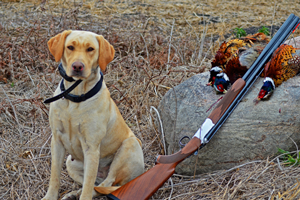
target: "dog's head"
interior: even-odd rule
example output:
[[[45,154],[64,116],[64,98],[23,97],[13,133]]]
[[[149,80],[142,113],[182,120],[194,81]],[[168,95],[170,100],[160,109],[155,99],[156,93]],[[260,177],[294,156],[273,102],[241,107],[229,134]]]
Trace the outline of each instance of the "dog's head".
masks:
[[[61,33],[51,38],[48,42],[48,46],[50,51],[55,58],[56,63],[57,62],[61,61],[65,69],[68,76],[85,79],[89,77],[94,69],[99,65],[103,72],[106,68],[107,64],[113,60],[115,51],[108,41],[104,39],[102,35],[98,35],[94,33],[86,31],[73,31],[69,30]]]

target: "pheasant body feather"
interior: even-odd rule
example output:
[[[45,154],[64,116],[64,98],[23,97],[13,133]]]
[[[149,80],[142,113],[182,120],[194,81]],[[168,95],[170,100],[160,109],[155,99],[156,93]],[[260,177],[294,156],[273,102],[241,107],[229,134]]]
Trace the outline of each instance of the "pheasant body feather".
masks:
[[[274,82],[276,87],[280,85],[284,81],[288,80],[289,78],[293,77],[298,73],[300,66],[300,60],[298,55],[296,55],[296,49],[291,45],[283,44],[278,48],[277,48],[273,54],[271,59],[266,65],[264,73],[265,73],[265,77],[269,77],[273,79]]]

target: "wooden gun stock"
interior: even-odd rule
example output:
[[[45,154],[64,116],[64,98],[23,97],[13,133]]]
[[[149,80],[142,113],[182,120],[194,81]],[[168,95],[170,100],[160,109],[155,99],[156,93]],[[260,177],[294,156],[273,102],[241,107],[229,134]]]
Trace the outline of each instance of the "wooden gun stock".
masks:
[[[164,183],[166,181],[172,176],[175,171],[175,167],[186,158],[197,150],[200,146],[201,142],[199,138],[195,137],[190,140],[190,141],[183,149],[176,153],[169,156],[158,156],[155,166],[146,172],[129,182],[107,196],[109,199],[118,200],[118,199],[125,200],[130,200],[134,199],[141,200],[150,198]],[[95,187],[96,192],[98,187]]]
[[[234,100],[244,87],[246,83],[242,78],[239,78],[239,79],[235,81],[226,94],[218,104],[216,108],[212,111],[208,117],[209,118],[211,119],[214,124],[216,124],[219,120],[222,117]]]
[[[118,200],[132,200],[130,199],[144,200],[150,198],[172,175],[175,171],[175,167],[186,158],[210,141],[213,136],[222,125],[242,99],[252,85],[263,70],[263,66],[270,58],[272,54],[298,25],[300,20],[297,16],[291,14],[262,52],[243,77],[237,80],[231,87],[224,97],[218,104],[195,134],[193,138],[189,141],[183,149],[174,154],[166,156],[159,155],[157,158],[155,166],[146,172],[117,189],[107,196],[109,199]],[[95,186],[95,190],[101,193],[101,188]]]

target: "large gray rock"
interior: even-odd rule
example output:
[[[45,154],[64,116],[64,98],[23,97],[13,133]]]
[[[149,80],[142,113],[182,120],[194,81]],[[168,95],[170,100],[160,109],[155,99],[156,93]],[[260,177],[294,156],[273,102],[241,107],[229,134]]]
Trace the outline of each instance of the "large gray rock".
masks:
[[[264,159],[277,153],[277,147],[286,150],[296,149],[292,140],[299,144],[300,140],[300,77],[298,76],[285,82],[276,89],[270,100],[259,102],[256,106],[253,101],[257,96],[263,81],[262,77],[258,79],[231,115],[212,139],[204,148],[199,151],[196,172],[197,174],[230,168],[248,161],[259,159]],[[179,150],[178,140],[185,135],[192,137],[216,105],[212,105],[223,95],[217,95],[211,86],[206,86],[210,74],[207,72],[194,76],[173,89],[169,90],[160,103],[159,110],[162,119],[166,140],[168,155]],[[190,175],[194,173],[196,158],[198,156],[191,156],[175,168],[177,173]]]
[[[291,39],[284,42],[286,44],[294,46],[295,48],[299,48],[300,46],[300,36],[296,37],[295,37]]]

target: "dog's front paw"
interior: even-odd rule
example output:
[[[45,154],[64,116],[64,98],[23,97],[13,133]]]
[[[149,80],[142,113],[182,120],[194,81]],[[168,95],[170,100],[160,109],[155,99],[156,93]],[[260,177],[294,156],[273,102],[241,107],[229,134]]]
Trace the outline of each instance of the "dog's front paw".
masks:
[[[42,200],[57,200],[57,198],[49,197],[46,196],[41,199]]]
[[[59,195],[47,194],[46,195],[46,196],[41,199],[44,200],[57,200],[57,196]]]
[[[65,195],[62,199],[63,200],[79,200],[81,193],[82,190],[80,189],[76,191],[73,191]]]

